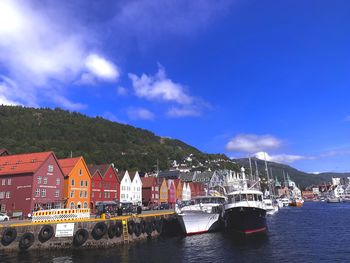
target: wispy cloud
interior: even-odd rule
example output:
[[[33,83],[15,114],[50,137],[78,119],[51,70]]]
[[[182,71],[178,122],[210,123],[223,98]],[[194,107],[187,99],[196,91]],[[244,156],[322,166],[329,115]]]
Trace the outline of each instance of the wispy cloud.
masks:
[[[232,0],[218,0],[214,1],[208,0],[198,0],[194,1],[178,0],[161,1],[155,0],[137,0],[135,1],[127,1],[118,9],[112,22],[117,31],[122,33],[130,38],[138,40],[138,44],[142,46],[148,45],[152,43],[179,36],[193,37],[204,30],[216,20],[226,14],[233,2]]]
[[[6,76],[11,79],[19,87],[21,92],[15,92],[11,89],[8,93],[1,92],[0,96],[22,104],[35,106],[39,104],[43,101],[50,101],[71,109],[76,109],[82,106],[77,103],[68,103],[69,99],[63,99],[65,86],[82,77],[86,82],[88,74],[100,79],[118,79],[119,73],[116,66],[105,58],[90,51],[89,40],[89,34],[82,30],[76,31],[74,27],[70,27],[58,20],[50,18],[49,14],[42,9],[34,8],[31,1],[3,0],[0,3],[0,62],[6,67]],[[52,98],[51,93],[56,93],[62,97],[58,99]]]
[[[118,86],[116,90],[117,94],[117,95],[122,96],[127,96],[128,94],[128,89],[127,89],[123,87],[119,86],[119,88]]]
[[[190,106],[184,106],[180,107],[172,107],[168,110],[167,115],[170,117],[176,118],[192,116],[190,117],[196,117],[201,115],[201,111],[198,108]]]
[[[154,115],[152,112],[147,109],[143,108],[129,108],[127,112],[128,115],[131,120],[153,120],[155,116]]]
[[[315,158],[311,157],[299,155],[283,154],[281,154],[270,155],[266,152],[257,152],[256,154],[255,152],[255,157],[264,161],[266,157],[267,162],[268,161],[284,163],[292,163],[296,161],[303,160],[311,160]]]
[[[235,152],[233,151],[239,152],[243,152],[252,153],[261,151],[265,151],[269,149],[275,149],[280,147],[282,143],[283,142],[279,139],[270,135],[265,135],[245,134],[241,134],[236,136],[229,141],[226,146],[226,150],[228,151]]]

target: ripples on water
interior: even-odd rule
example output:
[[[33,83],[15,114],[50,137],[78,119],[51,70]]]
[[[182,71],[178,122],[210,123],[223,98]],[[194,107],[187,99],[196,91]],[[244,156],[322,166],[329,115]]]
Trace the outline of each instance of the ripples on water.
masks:
[[[153,240],[141,242],[127,246],[120,246],[116,248],[83,250],[69,250],[50,252],[31,252],[15,254],[0,254],[0,262],[25,262],[82,263],[143,262],[255,262],[350,262],[350,204],[305,203],[302,208],[284,208],[277,214],[268,218],[268,233],[264,236],[244,239],[240,238],[234,238],[230,235],[223,232],[185,237],[164,237]]]

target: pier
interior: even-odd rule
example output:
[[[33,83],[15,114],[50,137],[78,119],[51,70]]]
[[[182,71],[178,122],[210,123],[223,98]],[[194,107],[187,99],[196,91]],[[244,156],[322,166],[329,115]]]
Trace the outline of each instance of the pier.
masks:
[[[107,219],[103,217],[94,219],[92,218],[71,220],[73,219],[52,221],[44,220],[37,222],[33,222],[29,221],[25,222],[7,223],[0,224],[0,250],[5,251],[38,250],[42,249],[47,250],[56,249],[71,248],[75,249],[82,248],[105,248],[129,243],[153,237],[159,236],[169,223],[176,218],[175,213],[166,211],[154,213],[136,215],[136,214],[114,217]]]

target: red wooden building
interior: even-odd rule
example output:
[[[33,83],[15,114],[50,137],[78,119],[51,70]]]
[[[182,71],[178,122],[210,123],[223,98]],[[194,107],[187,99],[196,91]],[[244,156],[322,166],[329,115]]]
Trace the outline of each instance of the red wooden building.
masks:
[[[142,184],[142,204],[145,206],[155,205],[159,204],[159,188],[158,179],[155,177],[143,177],[141,178]]]
[[[34,153],[4,156],[0,156],[0,201],[1,211],[5,211],[12,215],[23,216],[25,217],[34,210],[43,209],[59,208],[63,206],[63,195],[64,175],[53,152],[42,152],[40,153]]]
[[[120,188],[120,183],[116,172],[112,164],[104,164],[100,165],[88,165],[92,177],[91,180],[91,201],[90,208],[93,210],[98,202],[107,201],[115,201],[119,200]]]

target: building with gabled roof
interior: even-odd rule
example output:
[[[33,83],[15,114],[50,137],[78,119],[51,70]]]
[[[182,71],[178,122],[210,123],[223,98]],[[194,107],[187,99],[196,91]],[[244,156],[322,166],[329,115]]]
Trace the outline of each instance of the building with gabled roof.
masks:
[[[158,178],[151,176],[149,177],[143,177],[141,178],[142,184],[142,204],[145,206],[155,205],[159,204],[159,189]]]
[[[132,191],[131,189],[132,185],[132,181],[129,175],[129,172],[127,171],[120,171],[122,172],[118,172],[118,177],[120,184],[120,201],[123,202],[132,202]]]
[[[64,172],[64,185],[65,207],[71,209],[78,208],[90,208],[90,195],[91,187],[90,189],[91,179],[91,175],[89,170],[82,156],[79,157],[62,159],[59,160],[59,164]]]
[[[93,210],[99,202],[114,201],[118,201],[120,197],[120,184],[118,176],[113,164],[103,164],[99,165],[88,165],[89,170],[91,175],[91,204],[90,206]]]
[[[9,153],[7,149],[0,149],[0,156],[5,156],[9,155]]]
[[[34,210],[43,209],[60,208],[63,204],[63,188],[64,174],[59,165],[57,158],[53,152],[41,152],[37,153],[31,153],[11,155],[0,156],[0,207],[1,211],[9,213],[9,215],[25,217]]]
[[[138,204],[138,205],[142,203],[142,182],[140,177],[138,171],[134,171],[136,172],[130,172],[129,174],[131,181],[131,200],[134,204]]]

